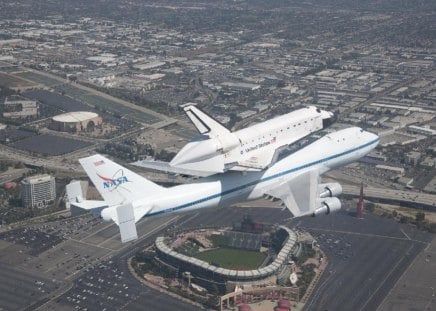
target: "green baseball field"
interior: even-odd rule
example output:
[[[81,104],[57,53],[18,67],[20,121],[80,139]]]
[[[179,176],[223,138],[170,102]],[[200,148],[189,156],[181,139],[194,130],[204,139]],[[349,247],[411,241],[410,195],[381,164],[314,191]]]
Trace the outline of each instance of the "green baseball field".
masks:
[[[195,257],[211,264],[219,266],[223,268],[239,270],[250,270],[258,268],[266,257],[266,254],[254,251],[250,251],[238,249],[228,248],[219,248],[212,250],[198,253]]]

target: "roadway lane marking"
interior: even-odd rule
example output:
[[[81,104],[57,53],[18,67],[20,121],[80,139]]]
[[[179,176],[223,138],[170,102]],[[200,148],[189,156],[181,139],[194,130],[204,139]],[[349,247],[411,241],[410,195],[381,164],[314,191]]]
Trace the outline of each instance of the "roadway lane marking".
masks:
[[[413,239],[407,238],[388,236],[381,235],[375,234],[371,234],[354,232],[344,231],[329,229],[316,228],[304,227],[300,227],[303,229],[307,230],[320,231],[338,233],[354,235],[361,236],[371,237],[382,238],[406,241],[411,241],[427,245],[429,243]]]
[[[413,266],[422,258],[419,256],[423,255],[429,251],[426,250],[430,247],[431,243],[430,241],[425,249],[424,249],[419,253],[418,253],[414,259],[407,268],[397,281],[395,283],[390,290],[378,307],[377,310],[381,310],[379,309],[382,308],[385,302],[389,297],[390,296],[392,291],[393,291],[397,288],[397,284],[399,284],[407,274],[412,267]]]
[[[60,293],[51,298],[46,302],[35,309],[35,310],[39,310],[48,304],[54,301],[73,288],[74,284],[75,283],[70,283],[67,288]],[[47,309],[42,309],[45,310]]]
[[[94,247],[99,248],[101,248],[107,250],[111,252],[116,251],[116,249],[114,249],[98,245],[90,243],[75,239],[69,239],[69,240],[77,242],[83,244]]]
[[[80,240],[81,241],[85,240],[89,238],[106,229],[113,225],[117,225],[113,222],[110,223],[102,228],[96,231],[85,237]]]
[[[405,235],[408,240],[413,240],[404,232],[403,228],[400,228],[400,231]]]
[[[367,299],[365,304],[358,310],[361,311],[362,311],[372,299],[374,296],[378,291],[384,284],[397,267],[404,259],[407,256],[402,256],[392,268],[387,275],[380,284],[372,293],[368,299]],[[411,245],[407,251],[406,253],[409,253],[415,245]]]

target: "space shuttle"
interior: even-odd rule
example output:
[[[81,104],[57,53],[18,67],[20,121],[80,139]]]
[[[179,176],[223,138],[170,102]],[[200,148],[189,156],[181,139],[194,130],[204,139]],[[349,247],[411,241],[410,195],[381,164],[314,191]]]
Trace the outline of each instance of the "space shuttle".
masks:
[[[274,162],[275,156],[280,150],[314,132],[324,129],[333,122],[333,113],[319,109],[313,106],[308,106],[237,131],[231,131],[200,109],[193,103],[187,103],[182,107],[189,118],[200,134],[183,147],[170,162],[144,160],[132,163],[137,166],[169,173],[201,177],[205,177],[229,171],[262,171]]]

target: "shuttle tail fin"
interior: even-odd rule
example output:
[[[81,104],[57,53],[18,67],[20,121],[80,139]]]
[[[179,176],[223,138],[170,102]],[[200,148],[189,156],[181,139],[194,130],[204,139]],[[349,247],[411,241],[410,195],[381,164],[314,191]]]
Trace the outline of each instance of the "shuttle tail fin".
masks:
[[[78,160],[106,203],[110,206],[124,205],[135,200],[151,194],[155,195],[157,193],[165,191],[165,188],[156,184],[120,165],[98,154]]]
[[[203,111],[196,107],[195,103],[188,103],[182,106],[187,115],[190,119],[199,132],[199,133],[203,135],[207,135],[210,137],[214,137],[222,135],[229,134],[230,132],[229,130],[216,120]]]

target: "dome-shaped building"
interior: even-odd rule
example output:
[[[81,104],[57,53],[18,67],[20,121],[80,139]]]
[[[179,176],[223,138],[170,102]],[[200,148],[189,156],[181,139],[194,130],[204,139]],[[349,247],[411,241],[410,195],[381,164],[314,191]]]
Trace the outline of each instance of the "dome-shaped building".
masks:
[[[70,112],[58,115],[53,117],[49,128],[57,131],[70,132],[93,131],[95,127],[102,125],[102,119],[97,113],[84,111],[78,111],[76,112]]]

